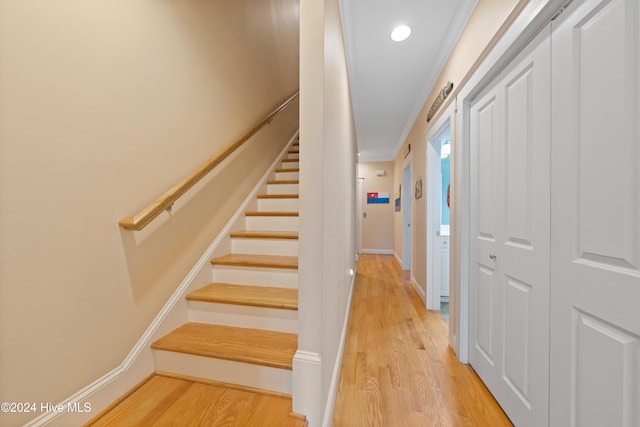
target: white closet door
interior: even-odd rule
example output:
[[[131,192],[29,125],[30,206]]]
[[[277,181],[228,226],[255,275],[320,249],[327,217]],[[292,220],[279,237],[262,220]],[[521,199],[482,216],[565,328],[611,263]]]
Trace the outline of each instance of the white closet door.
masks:
[[[550,46],[548,26],[525,49],[498,78],[496,83],[472,105],[470,113],[471,161],[471,234],[472,238],[471,263],[471,364],[516,426],[540,426],[548,425],[549,371],[549,303],[550,173]]]
[[[639,0],[577,0],[553,23],[552,42],[552,112],[552,215],[551,408],[551,425],[561,427],[640,426],[640,69]]]

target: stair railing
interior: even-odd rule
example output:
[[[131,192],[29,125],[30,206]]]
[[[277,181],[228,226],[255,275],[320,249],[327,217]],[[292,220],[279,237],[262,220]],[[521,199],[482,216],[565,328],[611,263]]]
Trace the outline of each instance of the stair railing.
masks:
[[[175,185],[135,215],[123,218],[119,223],[121,227],[127,230],[140,231],[154,219],[164,211],[170,210],[174,203],[185,193],[207,175],[262,128],[268,124],[280,113],[285,109],[299,96],[299,92],[297,91],[256,125],[239,137],[233,141]]]

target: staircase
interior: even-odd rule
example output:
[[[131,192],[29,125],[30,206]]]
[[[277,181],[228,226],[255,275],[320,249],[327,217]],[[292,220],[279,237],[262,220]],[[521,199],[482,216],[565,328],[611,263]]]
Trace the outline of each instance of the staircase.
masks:
[[[263,194],[258,195],[254,205],[257,209],[245,213],[244,228],[230,234],[231,250],[229,254],[212,259],[212,283],[187,295],[188,322],[152,343],[157,373],[231,385],[251,390],[256,389],[279,394],[290,395],[292,391],[292,361],[297,348],[297,321],[298,295],[297,291],[298,245],[298,142],[293,142],[280,166],[272,175],[274,179],[265,182]]]

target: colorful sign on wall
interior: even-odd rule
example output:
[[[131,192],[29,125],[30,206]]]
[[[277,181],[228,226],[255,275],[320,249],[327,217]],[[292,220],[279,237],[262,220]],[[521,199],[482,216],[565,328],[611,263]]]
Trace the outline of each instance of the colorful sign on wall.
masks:
[[[367,195],[367,204],[388,204],[390,201],[390,196],[389,192],[368,192]]]

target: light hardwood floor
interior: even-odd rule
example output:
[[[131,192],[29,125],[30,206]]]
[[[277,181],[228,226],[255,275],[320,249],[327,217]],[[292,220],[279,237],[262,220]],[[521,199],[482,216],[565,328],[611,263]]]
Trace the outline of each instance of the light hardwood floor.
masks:
[[[448,345],[448,328],[438,312],[425,310],[424,305],[392,256],[378,255],[362,255],[358,264],[358,272],[352,301],[351,314],[333,422],[333,427],[458,426],[512,426],[509,420],[470,366],[459,363]]]

